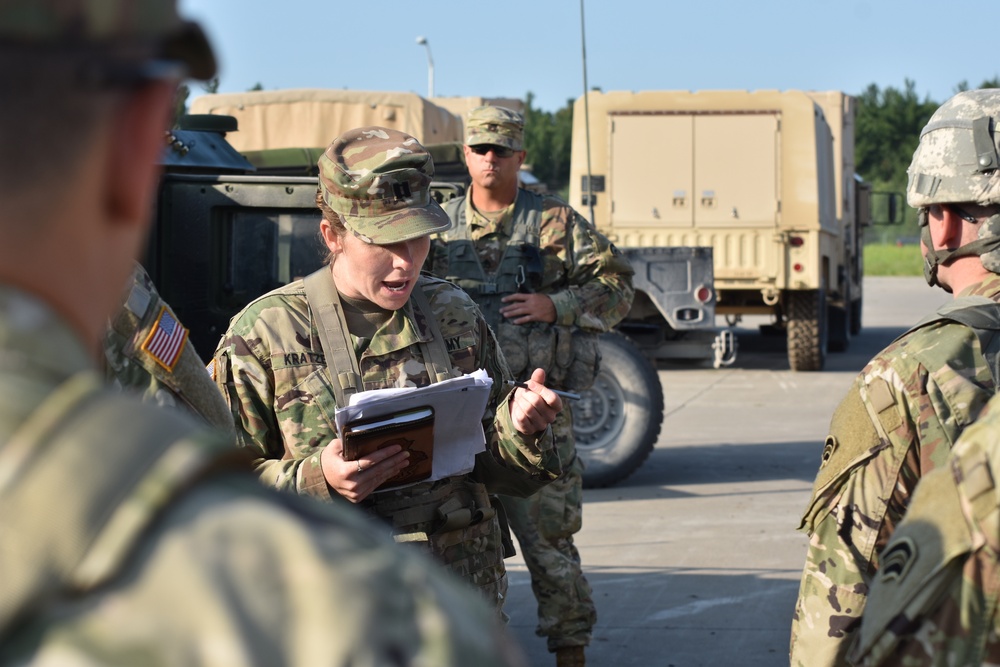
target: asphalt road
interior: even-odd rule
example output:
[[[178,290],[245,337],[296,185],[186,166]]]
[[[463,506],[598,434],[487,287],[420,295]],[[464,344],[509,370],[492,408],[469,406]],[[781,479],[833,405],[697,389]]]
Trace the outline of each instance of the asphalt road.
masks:
[[[783,339],[762,336],[756,327],[765,320],[746,321],[738,330],[739,356],[734,367],[720,370],[662,366],[659,373],[665,396],[665,419],[656,448],[642,468],[616,487],[585,491],[583,531],[576,536],[585,571],[594,589],[599,618],[587,656],[587,665],[688,667],[730,665],[757,667],[786,665],[790,621],[806,547],[806,538],[795,530],[808,498],[831,414],[866,361],[910,325],[950,298],[942,290],[929,288],[922,278],[866,278],[862,333],[851,341],[849,351],[830,355],[824,373],[789,372]],[[520,556],[508,560],[511,588],[506,609],[511,618],[510,628],[533,666],[555,665],[543,638],[535,637],[536,611],[529,578]]]

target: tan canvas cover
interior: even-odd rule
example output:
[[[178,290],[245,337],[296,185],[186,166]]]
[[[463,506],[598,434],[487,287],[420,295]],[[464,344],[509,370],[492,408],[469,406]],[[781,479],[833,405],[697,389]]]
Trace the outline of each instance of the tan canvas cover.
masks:
[[[485,105],[492,105],[505,107],[523,114],[526,106],[522,100],[514,98],[470,96],[468,97],[435,97],[431,99],[433,103],[448,110],[459,117],[463,125],[468,112],[477,107]]]
[[[191,102],[191,114],[223,114],[237,117],[240,130],[226,137],[239,152],[283,148],[324,147],[342,132],[356,127],[375,125],[396,129],[412,135],[425,144],[462,141],[462,121],[455,114],[413,93],[317,89],[291,89],[285,90],[202,95]]]

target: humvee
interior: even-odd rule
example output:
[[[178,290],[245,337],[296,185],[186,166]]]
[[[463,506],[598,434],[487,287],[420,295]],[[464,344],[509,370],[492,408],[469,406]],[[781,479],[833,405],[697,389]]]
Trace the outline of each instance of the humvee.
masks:
[[[574,205],[591,208],[596,226],[624,250],[709,248],[713,251],[716,312],[735,325],[745,314],[771,315],[771,329],[786,333],[789,367],[799,372],[823,369],[828,349],[845,350],[851,336],[860,332],[863,294],[862,240],[864,227],[871,223],[871,189],[854,172],[855,99],[840,92],[762,91],[689,91],[593,92],[575,102],[570,199]],[[670,320],[630,314],[622,327],[637,319],[668,334],[676,329]],[[670,346],[664,346],[652,356],[670,356]]]

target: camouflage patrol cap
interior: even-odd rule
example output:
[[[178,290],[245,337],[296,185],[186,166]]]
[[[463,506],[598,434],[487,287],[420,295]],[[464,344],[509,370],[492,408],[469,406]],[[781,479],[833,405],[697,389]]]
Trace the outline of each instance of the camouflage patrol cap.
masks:
[[[487,144],[503,146],[518,151],[523,150],[523,141],[524,119],[521,114],[508,108],[497,106],[480,106],[470,111],[466,121],[465,144],[469,146]]]
[[[333,141],[318,161],[320,193],[324,202],[334,211],[342,216],[345,226],[358,237],[368,243],[382,245],[401,242],[449,229],[452,223],[447,215],[431,195],[430,184],[434,171],[433,160],[427,150],[412,136],[396,130],[380,127],[363,127],[348,131]]]
[[[958,93],[940,106],[923,129],[908,172],[907,200],[910,205],[917,208],[933,204],[970,202],[985,205],[1000,203],[1000,132],[997,127],[1000,122],[1000,89],[982,89]]]
[[[26,46],[85,47],[106,51],[112,54],[129,54],[147,59],[161,59],[182,62],[187,66],[187,76],[198,79],[209,79],[216,73],[216,61],[206,36],[197,24],[181,19],[177,12],[176,0],[1,0],[0,5],[0,45],[11,44]]]

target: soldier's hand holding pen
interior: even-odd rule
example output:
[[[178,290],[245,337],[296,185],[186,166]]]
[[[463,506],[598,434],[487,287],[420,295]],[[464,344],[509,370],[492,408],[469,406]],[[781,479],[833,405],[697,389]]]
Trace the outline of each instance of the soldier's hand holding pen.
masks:
[[[533,372],[530,379],[523,383],[516,383],[516,388],[511,393],[509,400],[512,420],[516,429],[523,434],[531,435],[541,432],[553,422],[563,406],[561,397],[553,390],[548,388],[544,385],[545,377],[545,371],[537,367]]]

